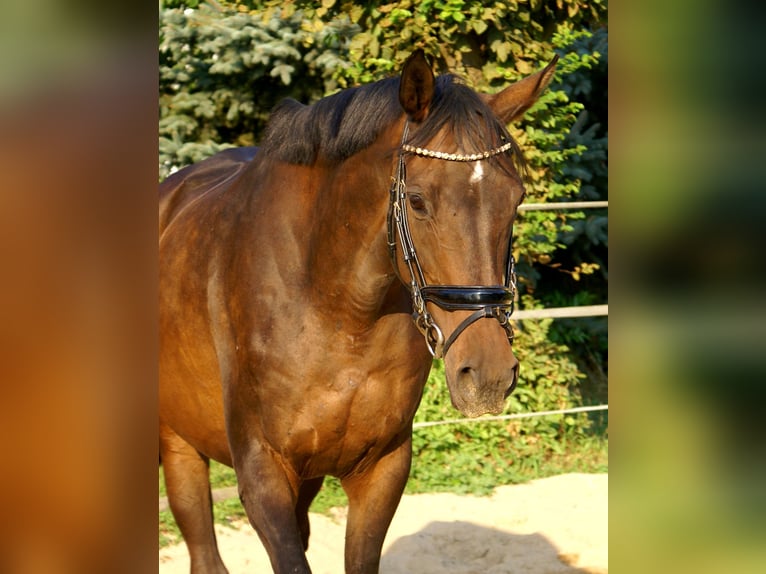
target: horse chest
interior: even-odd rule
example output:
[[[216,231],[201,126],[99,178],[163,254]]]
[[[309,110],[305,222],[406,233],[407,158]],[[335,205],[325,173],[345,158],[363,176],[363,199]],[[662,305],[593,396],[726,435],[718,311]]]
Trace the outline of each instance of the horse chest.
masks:
[[[356,368],[340,370],[335,377],[323,384],[318,382],[311,390],[304,390],[304,399],[296,409],[288,425],[278,425],[270,439],[271,444],[301,475],[308,477],[328,474],[341,476],[355,471],[367,461],[379,458],[394,441],[410,431],[410,424],[419,402],[423,384],[421,374],[388,378],[382,374],[364,372]]]

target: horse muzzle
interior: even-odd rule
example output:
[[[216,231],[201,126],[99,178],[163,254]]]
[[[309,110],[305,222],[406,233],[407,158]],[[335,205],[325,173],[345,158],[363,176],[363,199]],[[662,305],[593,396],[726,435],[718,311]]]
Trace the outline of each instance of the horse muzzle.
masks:
[[[476,334],[482,336],[479,343],[466,341],[465,345],[456,345],[454,352],[445,359],[445,370],[446,380],[453,406],[466,417],[475,417],[486,413],[494,415],[501,413],[506,405],[506,400],[516,386],[518,380],[519,364],[511,349],[500,349],[495,345],[499,343],[490,332],[492,327],[488,325],[486,330]],[[487,346],[482,343],[488,336],[492,342]],[[494,335],[500,335],[493,330]]]

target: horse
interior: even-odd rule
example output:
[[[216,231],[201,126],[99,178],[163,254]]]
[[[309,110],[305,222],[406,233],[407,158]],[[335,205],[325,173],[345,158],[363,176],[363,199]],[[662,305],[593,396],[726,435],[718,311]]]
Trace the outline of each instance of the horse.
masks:
[[[434,357],[443,358],[453,407],[468,417],[500,412],[518,379],[518,362],[511,348],[515,277],[511,247],[513,220],[524,194],[522,153],[506,128],[538,99],[552,78],[556,62],[492,95],[480,95],[452,75],[435,76],[422,49],[408,57],[399,76],[344,90],[306,106],[288,98],[273,109],[259,148],[232,148],[174,173],[160,184],[159,278],[159,445],[170,507],[188,547],[192,573],[227,573],[218,551],[213,525],[208,467],[210,458],[235,468],[241,502],[268,554],[275,574],[311,573],[306,557],[310,530],[307,511],[327,475],[337,477],[349,500],[344,559],[346,574],[377,574],[384,538],[405,487],[411,466],[413,421]]]

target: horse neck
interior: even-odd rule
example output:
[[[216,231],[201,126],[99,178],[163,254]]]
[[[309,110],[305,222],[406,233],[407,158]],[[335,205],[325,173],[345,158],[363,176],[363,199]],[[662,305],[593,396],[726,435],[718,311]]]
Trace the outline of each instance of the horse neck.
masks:
[[[396,149],[402,129],[395,125],[371,146],[339,165],[328,169],[316,197],[315,211],[317,223],[312,237],[311,256],[312,281],[317,297],[330,308],[337,309],[362,323],[373,321],[380,315],[383,304],[397,281],[388,252],[386,232],[386,216],[388,208],[388,195]]]

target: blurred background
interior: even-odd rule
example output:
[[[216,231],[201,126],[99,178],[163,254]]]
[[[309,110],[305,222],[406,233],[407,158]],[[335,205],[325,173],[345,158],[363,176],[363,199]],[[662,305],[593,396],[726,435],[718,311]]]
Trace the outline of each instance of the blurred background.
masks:
[[[612,415],[616,454],[612,459],[610,525],[612,564],[616,571],[711,572],[758,572],[765,566],[766,506],[763,409],[766,404],[765,261],[761,251],[766,200],[764,185],[765,118],[762,104],[764,54],[760,30],[764,24],[764,8],[705,0],[701,1],[622,3],[612,11],[612,58],[611,157],[613,277],[612,293]]]

